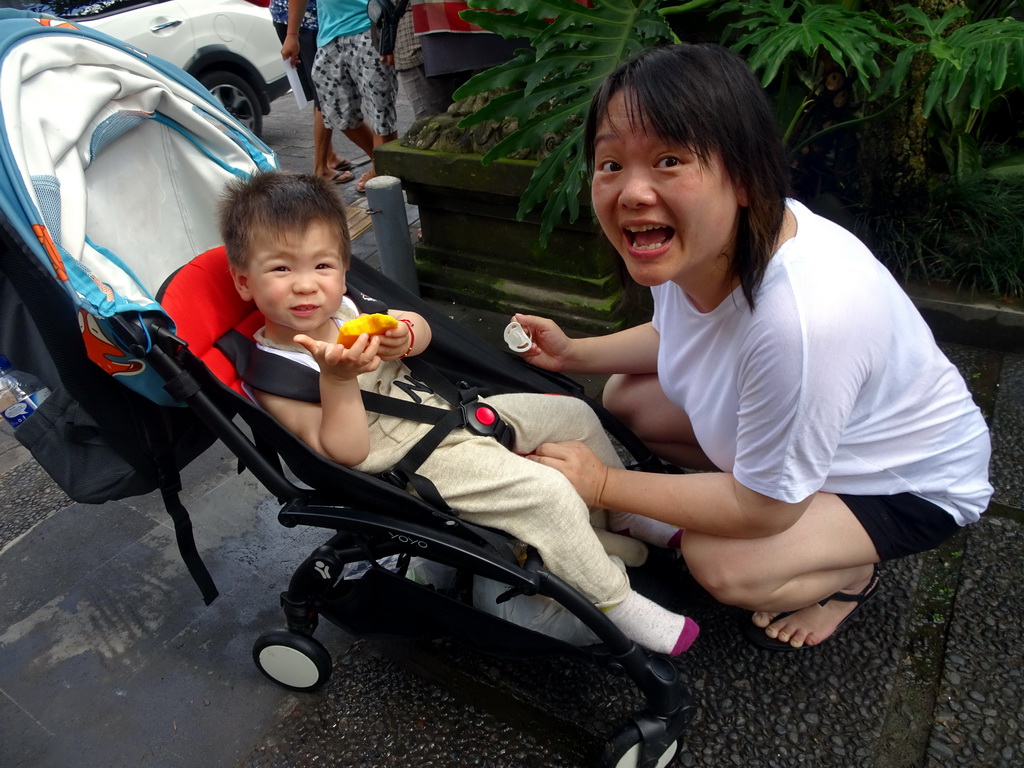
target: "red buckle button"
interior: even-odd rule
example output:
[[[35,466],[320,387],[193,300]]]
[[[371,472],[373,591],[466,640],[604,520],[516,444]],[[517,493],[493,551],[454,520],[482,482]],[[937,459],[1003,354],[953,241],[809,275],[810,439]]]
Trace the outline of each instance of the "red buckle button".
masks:
[[[475,416],[479,423],[485,426],[490,426],[494,424],[496,420],[496,413],[490,408],[481,406],[476,409]]]

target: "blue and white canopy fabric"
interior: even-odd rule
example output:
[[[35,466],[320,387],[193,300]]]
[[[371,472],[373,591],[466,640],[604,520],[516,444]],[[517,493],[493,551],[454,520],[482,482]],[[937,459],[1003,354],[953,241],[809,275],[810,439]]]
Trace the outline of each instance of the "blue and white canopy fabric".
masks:
[[[207,90],[182,70],[104,34],[48,15],[0,8],[0,211],[55,280],[61,281],[80,313],[80,325],[93,361],[155,401],[170,404],[170,398],[147,382],[146,364],[120,348],[106,320],[118,314],[161,311],[153,296],[166,277],[194,256],[220,244],[215,214],[219,194],[228,179],[278,167],[275,153],[226,112]]]

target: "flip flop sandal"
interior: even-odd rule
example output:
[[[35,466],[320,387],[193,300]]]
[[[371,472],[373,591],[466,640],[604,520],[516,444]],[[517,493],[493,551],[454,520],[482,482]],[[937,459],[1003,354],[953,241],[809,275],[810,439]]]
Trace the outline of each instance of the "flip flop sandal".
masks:
[[[355,177],[351,171],[347,170],[343,170],[335,173],[328,181],[335,184],[341,184],[353,181]]]
[[[818,603],[823,606],[830,601],[851,602],[856,604],[851,612],[839,622],[833,635],[869,600],[877,593],[880,580],[878,565],[874,564],[871,578],[867,586],[859,594],[853,594],[837,592]],[[780,651],[798,651],[816,647],[812,645],[804,645],[797,647],[766,635],[763,628],[755,625],[750,619],[752,614],[745,614],[743,628],[744,636],[754,645],[765,650]],[[774,618],[773,622],[791,615],[797,611],[782,612]]]
[[[340,161],[333,166],[333,170],[339,171],[343,171],[351,169],[351,162],[347,159],[342,158]]]

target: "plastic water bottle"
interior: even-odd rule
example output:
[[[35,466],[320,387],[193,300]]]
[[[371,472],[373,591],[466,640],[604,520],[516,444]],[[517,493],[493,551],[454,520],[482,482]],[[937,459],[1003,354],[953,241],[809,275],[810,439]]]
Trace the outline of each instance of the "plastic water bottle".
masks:
[[[50,390],[36,377],[31,374],[13,369],[8,358],[0,353],[0,411],[7,423],[16,428],[29,417],[50,394]]]

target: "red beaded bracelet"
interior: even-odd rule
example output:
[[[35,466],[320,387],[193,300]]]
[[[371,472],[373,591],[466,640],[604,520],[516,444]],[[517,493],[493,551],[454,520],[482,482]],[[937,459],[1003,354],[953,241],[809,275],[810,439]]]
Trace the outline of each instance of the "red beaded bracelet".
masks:
[[[410,345],[406,352],[401,355],[399,359],[403,359],[409,356],[415,345],[415,335],[413,329],[413,322],[407,319],[403,318],[399,321],[406,324],[408,328],[410,337]]]

